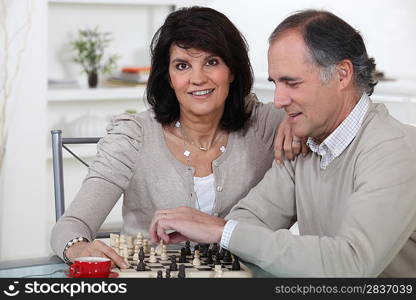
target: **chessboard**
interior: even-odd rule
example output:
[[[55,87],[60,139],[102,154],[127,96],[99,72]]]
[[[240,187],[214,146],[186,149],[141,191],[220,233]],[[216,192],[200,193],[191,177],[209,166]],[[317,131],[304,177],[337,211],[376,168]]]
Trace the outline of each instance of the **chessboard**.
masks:
[[[130,267],[126,269],[113,268],[112,272],[116,272],[120,278],[222,278],[248,278],[253,277],[251,270],[239,260],[238,256],[232,255],[229,251],[220,248],[217,244],[197,244],[191,247],[189,241],[184,244],[167,246],[162,243],[155,248],[151,247],[142,246],[143,242],[138,238],[133,251],[124,250],[123,245],[120,251],[120,242],[113,235],[113,240],[112,247],[122,255],[128,262]],[[122,245],[125,239],[122,239]]]

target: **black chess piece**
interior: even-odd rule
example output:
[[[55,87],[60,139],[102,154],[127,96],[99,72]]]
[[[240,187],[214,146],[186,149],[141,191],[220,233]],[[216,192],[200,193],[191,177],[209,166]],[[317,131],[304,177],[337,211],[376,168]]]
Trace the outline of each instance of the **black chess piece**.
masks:
[[[201,258],[207,258],[208,256],[208,254],[209,244],[203,244],[201,251]]]
[[[214,256],[218,251],[219,249],[218,248],[218,244],[216,243],[214,243],[211,249]]]
[[[176,255],[172,255],[171,258],[170,271],[177,271],[178,269],[176,261]]]
[[[139,257],[139,262],[136,268],[136,271],[145,271],[146,269],[146,264],[144,263],[144,259],[142,258],[140,259]]]
[[[166,271],[165,278],[169,278],[172,276],[170,275],[170,271],[168,268]]]
[[[232,262],[232,259],[230,251],[224,249],[223,263],[224,262],[228,262],[226,263]]]
[[[142,247],[139,248],[139,252],[138,254],[139,260],[144,260],[145,257],[144,248]]]
[[[179,278],[184,278],[186,277],[185,270],[185,265],[179,265],[178,279]]]
[[[191,255],[190,241],[186,241],[185,245],[186,255]]]
[[[163,278],[163,274],[161,270],[158,270],[157,273],[157,278]]]
[[[185,263],[187,262],[186,253],[186,248],[182,247],[181,250],[180,258],[179,259],[179,263]]]
[[[220,248],[219,252],[220,260],[223,260],[224,254],[226,250],[222,248]]]
[[[221,265],[221,261],[219,252],[216,252],[215,257],[215,265]]]
[[[238,256],[234,255],[234,260],[232,264],[232,268],[231,268],[232,270],[237,271],[241,269],[241,266],[240,265]]]
[[[209,265],[213,264],[212,252],[211,249],[208,249],[207,252],[207,258],[206,263]]]

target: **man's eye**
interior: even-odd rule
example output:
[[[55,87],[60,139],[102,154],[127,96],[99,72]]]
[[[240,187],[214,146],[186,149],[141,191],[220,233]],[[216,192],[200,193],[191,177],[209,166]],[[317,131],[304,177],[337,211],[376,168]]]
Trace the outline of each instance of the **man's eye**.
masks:
[[[176,69],[180,70],[184,70],[188,67],[186,63],[179,63],[176,65]]]
[[[287,82],[286,84],[290,87],[294,88],[298,86],[300,83],[298,82]]]
[[[212,66],[213,66],[218,64],[218,60],[216,59],[211,59],[207,61],[207,65]]]

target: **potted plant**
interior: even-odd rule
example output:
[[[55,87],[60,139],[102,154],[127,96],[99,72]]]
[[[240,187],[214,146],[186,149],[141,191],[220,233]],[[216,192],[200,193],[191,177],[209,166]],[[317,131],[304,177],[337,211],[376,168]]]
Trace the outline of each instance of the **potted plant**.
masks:
[[[112,39],[110,32],[100,32],[97,27],[93,29],[80,29],[78,32],[78,37],[70,44],[75,52],[75,56],[73,57],[73,61],[80,64],[83,70],[88,75],[88,86],[91,88],[95,88],[98,83],[98,74],[99,72],[103,74],[110,73],[116,66],[116,62],[119,57],[116,55],[110,55],[106,60],[104,57],[105,50],[109,45]]]

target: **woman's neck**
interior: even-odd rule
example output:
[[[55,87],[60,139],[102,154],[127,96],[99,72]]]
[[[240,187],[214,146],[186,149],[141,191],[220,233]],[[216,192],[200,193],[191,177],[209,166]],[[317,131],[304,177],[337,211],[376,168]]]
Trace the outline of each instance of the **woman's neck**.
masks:
[[[221,131],[219,121],[220,123],[220,118],[202,118],[194,119],[181,115],[180,119],[181,133],[185,139],[188,139],[198,147],[202,147],[208,149],[213,145],[218,136],[222,134]]]

